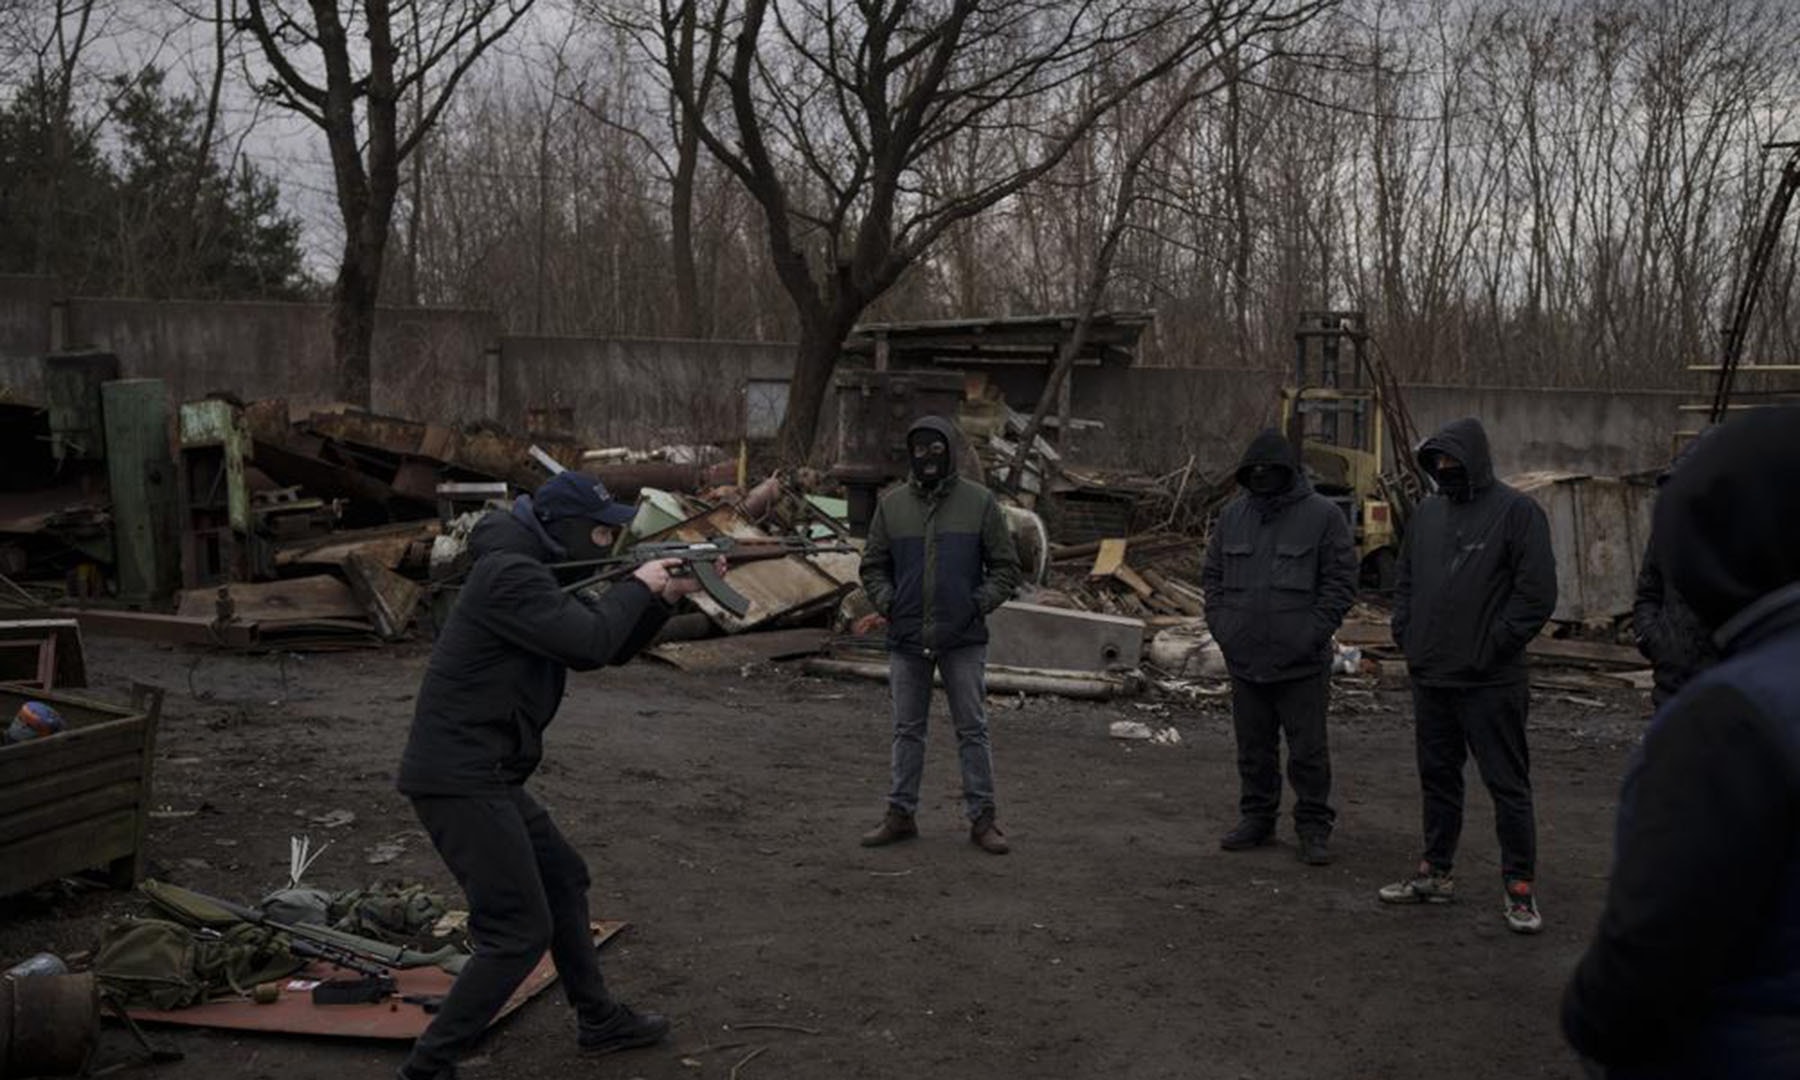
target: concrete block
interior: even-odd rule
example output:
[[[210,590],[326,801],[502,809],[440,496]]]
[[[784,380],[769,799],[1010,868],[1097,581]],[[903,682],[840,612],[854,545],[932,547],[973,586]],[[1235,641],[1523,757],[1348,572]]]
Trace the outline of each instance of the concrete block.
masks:
[[[987,663],[1020,668],[1097,672],[1131,669],[1139,666],[1146,623],[1138,619],[1013,602],[1004,605],[987,619],[990,636]]]

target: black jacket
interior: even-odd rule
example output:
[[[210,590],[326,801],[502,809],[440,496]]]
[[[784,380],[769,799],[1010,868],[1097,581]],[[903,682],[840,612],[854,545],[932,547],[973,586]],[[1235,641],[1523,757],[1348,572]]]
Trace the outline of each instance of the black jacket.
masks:
[[[1684,685],[1700,671],[1717,661],[1718,653],[1710,633],[1681,596],[1669,583],[1659,560],[1658,545],[1654,531],[1645,551],[1636,584],[1636,597],[1633,612],[1633,628],[1638,650],[1652,663],[1654,674],[1653,703],[1657,708],[1674,697]]]
[[[1632,624],[1638,649],[1654,665],[1653,705],[1659,707],[1674,696],[1694,675],[1717,660],[1718,652],[1709,630],[1670,583],[1660,561],[1660,547],[1653,527],[1637,580]],[[1701,437],[1689,442],[1657,480],[1659,488],[1665,488],[1705,438]]]
[[[1463,463],[1470,474],[1470,492],[1458,501],[1438,493],[1423,500],[1409,522],[1400,554],[1391,629],[1406,658],[1413,681],[1423,685],[1463,687],[1510,684],[1526,679],[1524,649],[1554,613],[1557,595],[1555,564],[1546,514],[1532,499],[1495,479],[1486,435],[1478,420],[1463,418],[1425,442],[1418,455],[1425,464],[1441,452]]]
[[[476,527],[469,542],[476,558],[450,617],[436,641],[416,703],[415,715],[396,784],[407,796],[496,794],[525,781],[541,761],[543,732],[554,717],[563,695],[567,669],[592,670],[607,664],[623,664],[652,639],[667,618],[668,608],[640,583],[629,579],[614,586],[591,606],[562,591],[547,562],[549,540],[531,514],[527,498],[512,513],[492,511]]]
[[[1562,1026],[1572,1046],[1622,1077],[1770,1080],[1800,1076],[1800,545],[1800,495],[1791,478],[1800,467],[1800,408],[1768,408],[1725,424],[1676,476],[1659,500],[1655,528],[1672,581],[1704,624],[1717,627],[1724,659],[1692,680],[1655,718],[1626,778],[1619,806],[1615,862],[1601,923],[1566,990]]]
[[[1358,567],[1348,523],[1339,508],[1313,491],[1289,442],[1276,431],[1265,431],[1252,442],[1239,468],[1240,480],[1251,465],[1272,464],[1287,470],[1290,485],[1278,495],[1241,494],[1221,511],[1207,548],[1202,577],[1208,626],[1234,676],[1254,682],[1277,682],[1323,674],[1331,662],[1330,640],[1355,600]]]

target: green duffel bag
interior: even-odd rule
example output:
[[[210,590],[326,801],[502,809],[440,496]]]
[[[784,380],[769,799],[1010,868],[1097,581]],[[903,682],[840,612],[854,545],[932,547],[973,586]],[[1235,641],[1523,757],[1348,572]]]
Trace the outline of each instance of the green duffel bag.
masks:
[[[177,923],[158,919],[130,919],[115,924],[108,930],[94,961],[94,973],[104,993],[127,1008],[178,1009],[226,995],[247,996],[257,984],[291,975],[305,963],[292,955],[284,935],[244,923],[219,932],[197,931]]]

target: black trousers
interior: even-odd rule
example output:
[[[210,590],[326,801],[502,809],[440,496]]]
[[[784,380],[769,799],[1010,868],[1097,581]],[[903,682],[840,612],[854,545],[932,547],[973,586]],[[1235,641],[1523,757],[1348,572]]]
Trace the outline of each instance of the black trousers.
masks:
[[[1240,814],[1246,820],[1274,827],[1281,802],[1280,739],[1285,730],[1288,746],[1288,778],[1297,797],[1293,817],[1297,834],[1329,834],[1336,817],[1329,803],[1331,774],[1326,726],[1330,675],[1322,673],[1316,676],[1265,684],[1233,677],[1233,711],[1240,782]]]
[[[1463,824],[1465,763],[1471,753],[1495,806],[1495,825],[1505,878],[1531,880],[1535,871],[1535,824],[1526,733],[1530,686],[1522,681],[1513,685],[1459,688],[1414,685],[1417,759],[1423,799],[1424,860],[1446,873],[1451,869]]]
[[[560,833],[546,810],[520,787],[503,797],[418,797],[412,804],[435,846],[466,895],[474,951],[430,1025],[414,1045],[406,1069],[426,1077],[447,1068],[474,1043],[547,951],[551,951],[565,994],[584,1022],[600,1022],[614,1007],[605,986],[591,932],[587,892],[590,882],[585,862]]]

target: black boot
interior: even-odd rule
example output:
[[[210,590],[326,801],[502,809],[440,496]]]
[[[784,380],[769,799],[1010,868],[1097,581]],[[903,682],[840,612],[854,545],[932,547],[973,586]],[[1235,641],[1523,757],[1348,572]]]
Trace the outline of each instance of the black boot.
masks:
[[[1327,866],[1334,860],[1329,848],[1329,833],[1311,832],[1298,835],[1299,844],[1298,857],[1302,863],[1312,866]]]
[[[1225,851],[1241,851],[1271,844],[1275,839],[1274,825],[1248,819],[1244,819],[1221,839],[1220,846]]]
[[[667,1036],[671,1026],[667,1017],[654,1013],[638,1013],[623,1004],[618,1004],[610,1015],[598,1023],[590,1024],[584,1020],[580,1026],[578,1045],[583,1052],[597,1055],[653,1045]]]

